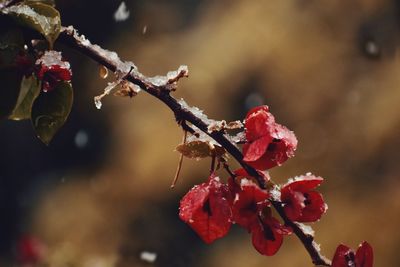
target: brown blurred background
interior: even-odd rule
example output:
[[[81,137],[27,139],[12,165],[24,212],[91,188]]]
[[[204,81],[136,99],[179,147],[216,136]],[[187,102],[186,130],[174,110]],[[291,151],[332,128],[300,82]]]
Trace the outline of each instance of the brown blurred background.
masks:
[[[400,1],[390,0],[318,0],[261,1],[227,0],[214,1],[178,0],[154,0],[126,1],[131,16],[125,21],[116,23],[112,16],[120,1],[98,1],[58,0],[57,4],[62,13],[64,25],[73,24],[92,41],[119,53],[122,58],[133,61],[145,75],[163,74],[183,64],[189,65],[190,78],[182,81],[175,96],[203,109],[211,118],[232,120],[241,119],[252,105],[268,104],[277,120],[294,131],[299,139],[299,146],[295,157],[282,166],[271,171],[274,180],[283,183],[288,178],[310,171],[325,178],[321,189],[329,206],[327,214],[313,226],[324,254],[331,258],[338,243],[345,243],[355,248],[363,240],[369,241],[375,249],[375,266],[398,266],[400,261],[400,163],[400,118],[398,106],[400,102],[400,58],[397,52],[400,22]],[[132,99],[107,97],[100,112],[93,104],[93,96],[99,94],[107,83],[98,77],[98,65],[64,47],[59,47],[71,61],[74,74],[75,103],[70,119],[48,148],[35,139],[28,123],[0,122],[0,215],[0,266],[12,266],[18,238],[27,233],[38,237],[46,247],[45,260],[52,267],[213,266],[247,267],[270,266],[312,266],[310,259],[295,236],[288,237],[275,257],[260,256],[253,248],[249,235],[235,226],[228,236],[207,247],[178,217],[179,200],[193,184],[202,182],[208,174],[209,161],[185,161],[180,181],[174,190],[169,189],[179,156],[173,151],[183,135],[169,110],[155,99],[143,93]],[[158,257],[153,264],[141,260],[140,253],[144,251],[156,252]]]

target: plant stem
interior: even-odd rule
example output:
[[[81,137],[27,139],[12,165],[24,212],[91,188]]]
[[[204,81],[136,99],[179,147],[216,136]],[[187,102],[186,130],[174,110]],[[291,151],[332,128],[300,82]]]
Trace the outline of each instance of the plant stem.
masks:
[[[227,152],[233,156],[247,172],[251,176],[255,178],[262,189],[267,189],[267,185],[264,178],[253,168],[243,161],[243,156],[240,150],[220,131],[215,131],[209,132],[207,122],[198,117],[190,111],[184,108],[171,94],[170,83],[168,82],[162,85],[154,85],[149,78],[140,73],[137,69],[132,69],[125,77],[125,79],[140,87],[143,90],[160,100],[171,109],[178,121],[180,120],[189,122],[218,142]],[[104,50],[98,46],[91,43],[78,33],[71,27],[65,28],[64,26],[58,40],[64,44],[73,48],[114,72],[120,71],[119,67],[125,63],[118,58],[114,57],[107,57],[108,51]],[[282,218],[286,225],[291,226],[295,234],[300,240],[310,256],[314,264],[324,266],[331,266],[331,261],[322,256],[313,237],[307,234],[294,222],[287,218],[283,210],[281,202],[272,202],[274,207]],[[180,75],[171,80],[175,83],[181,77],[186,75]]]

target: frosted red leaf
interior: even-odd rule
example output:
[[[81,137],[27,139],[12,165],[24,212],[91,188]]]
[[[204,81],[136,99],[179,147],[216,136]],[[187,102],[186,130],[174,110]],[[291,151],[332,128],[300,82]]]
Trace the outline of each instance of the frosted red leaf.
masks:
[[[248,112],[245,119],[246,137],[247,141],[251,142],[265,136],[271,136],[272,129],[275,123],[275,119],[273,115],[269,111],[269,107],[265,105],[263,106],[255,107]],[[271,138],[270,142],[272,140],[272,136]]]
[[[320,177],[316,177],[312,175],[303,176],[297,177],[297,180],[290,182],[282,187],[281,192],[281,200],[284,204],[284,210],[286,215],[289,219],[293,221],[304,222],[313,222],[319,220],[324,212],[325,212],[327,207],[323,199],[322,195],[314,190],[324,180]]]
[[[269,195],[267,191],[261,189],[255,184],[249,180],[243,179],[239,188],[235,194],[233,201],[232,209],[233,215],[233,219],[236,223],[250,231],[250,230],[255,223],[258,223],[258,218],[265,207],[269,205],[268,199]]]
[[[293,132],[289,130],[285,127],[275,122],[273,115],[269,112],[269,108],[266,106],[261,106],[251,109],[246,117],[245,122],[246,143],[243,146],[244,161],[255,168],[261,170],[265,170],[282,164],[289,158],[294,156],[294,152],[297,147],[297,140]]]
[[[215,240],[224,236],[228,233],[232,223],[232,214],[230,205],[227,199],[227,185],[222,184],[214,174],[209,177],[208,182],[193,187],[182,199],[180,203],[180,210],[179,214],[180,218],[192,228],[202,239],[207,244],[211,243]]]

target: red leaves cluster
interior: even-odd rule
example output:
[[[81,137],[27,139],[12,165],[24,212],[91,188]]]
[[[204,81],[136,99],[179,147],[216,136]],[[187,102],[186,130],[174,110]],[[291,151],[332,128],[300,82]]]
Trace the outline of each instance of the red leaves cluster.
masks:
[[[206,243],[210,243],[217,239],[226,235],[233,223],[240,225],[252,234],[252,242],[257,251],[264,255],[274,255],[279,249],[283,241],[283,236],[291,233],[291,229],[280,224],[278,220],[272,217],[270,208],[269,193],[265,190],[261,189],[251,181],[245,178],[240,178],[239,184],[231,177],[229,185],[221,183],[218,177],[211,175],[206,183],[194,187],[182,198],[180,206],[180,218],[190,226]]]
[[[360,244],[356,252],[344,245],[339,245],[336,250],[332,263],[331,267],[373,267],[373,252],[372,248],[369,243],[365,242]]]
[[[269,111],[268,106],[261,106],[251,109],[248,113],[245,119],[245,126],[246,142],[243,147],[244,161],[255,168],[261,170],[265,170],[282,164],[289,158],[294,156],[294,152],[297,147],[297,139],[293,132],[289,130],[285,127],[275,122],[275,118]]]
[[[65,81],[70,82],[72,75],[69,62],[63,60],[60,52],[54,51],[46,51],[36,62],[36,74],[38,79],[42,81],[42,90],[45,92],[53,90],[59,82]]]
[[[284,212],[285,220],[302,223],[318,221],[327,210],[327,206],[322,196],[316,189],[323,181],[323,178],[308,174],[291,179],[288,183],[280,187],[275,185],[271,190],[263,190],[256,184],[257,180],[252,177],[242,168],[234,172],[235,177],[230,177],[227,184],[221,183],[220,179],[213,174],[209,177],[208,181],[191,189],[182,199],[180,205],[180,218],[190,226],[206,243],[210,243],[228,233],[232,224],[237,224],[251,233],[253,246],[259,253],[269,256],[274,255],[282,245],[284,235],[292,234],[292,228],[281,224],[272,214],[271,201],[280,202]],[[243,146],[243,160],[258,171],[268,185],[270,181],[269,175],[264,171],[284,163],[288,158],[293,157],[297,146],[297,140],[293,132],[276,122],[266,105],[250,110],[245,119],[245,131],[246,141]],[[365,241],[360,246],[356,252],[341,244],[337,249],[331,267],[372,267],[373,256],[372,247]]]

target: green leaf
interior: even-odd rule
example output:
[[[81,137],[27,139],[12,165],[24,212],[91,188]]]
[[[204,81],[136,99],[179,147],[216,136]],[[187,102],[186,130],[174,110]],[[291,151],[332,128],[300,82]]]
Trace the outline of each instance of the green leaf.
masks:
[[[31,117],[32,106],[35,99],[39,96],[40,90],[40,83],[36,77],[33,75],[28,78],[24,77],[21,83],[21,87],[17,103],[12,113],[9,117],[9,119],[16,120],[30,119]]]
[[[198,140],[195,140],[181,144],[176,147],[176,150],[185,156],[191,159],[197,159],[215,156],[218,157],[223,157],[226,152],[224,148],[220,147],[221,146],[211,144],[209,141]]]
[[[7,117],[14,109],[18,99],[21,81],[23,75],[18,72],[12,68],[2,69],[0,71],[0,119]]]
[[[0,16],[0,92],[0,119],[8,117],[14,108],[17,102],[20,89],[20,86],[23,75],[18,69],[15,61],[17,56],[23,49],[24,42],[21,30],[17,28],[12,20],[4,16]]]
[[[24,43],[23,35],[21,29],[18,28],[12,20],[3,16],[0,16],[0,26],[1,24],[0,31],[0,70],[5,68],[7,69],[15,66],[15,60],[18,54],[23,51]]]
[[[60,32],[61,28],[61,24],[60,15],[58,11],[49,5],[34,1],[33,3],[29,2],[25,4],[21,4],[8,7],[9,8],[4,8],[1,12],[14,18],[20,25],[26,26],[35,30],[41,33],[46,39],[52,48],[54,42],[57,38]]]
[[[73,99],[73,92],[71,84],[66,82],[61,82],[51,91],[45,93],[41,93],[34,103],[32,109],[31,120],[35,131],[39,139],[44,143],[48,145],[57,132],[64,124],[71,110]]]

